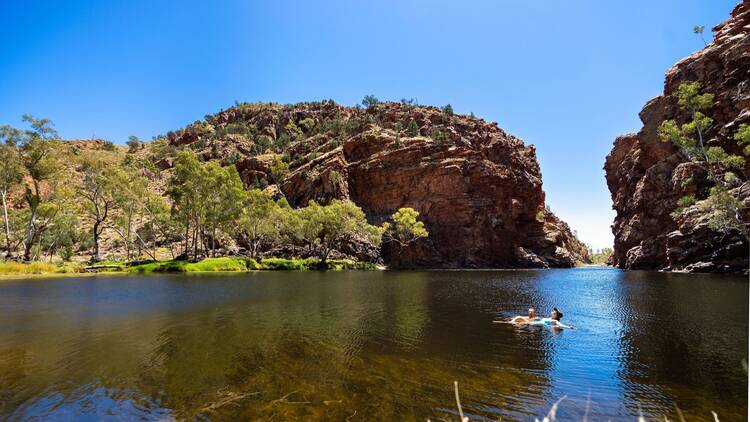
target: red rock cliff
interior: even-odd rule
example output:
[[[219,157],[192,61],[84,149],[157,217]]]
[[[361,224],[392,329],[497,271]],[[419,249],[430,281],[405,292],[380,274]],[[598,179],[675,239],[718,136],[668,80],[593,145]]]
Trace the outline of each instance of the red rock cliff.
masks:
[[[267,186],[295,206],[303,206],[310,200],[326,202],[333,198],[349,198],[363,209],[371,223],[379,224],[400,207],[412,207],[419,211],[430,233],[429,238],[415,243],[404,250],[384,249],[384,261],[395,266],[460,268],[499,267],[568,267],[589,259],[586,247],[576,239],[567,225],[545,210],[541,176],[534,149],[491,123],[472,117],[449,114],[436,108],[384,102],[364,109],[342,107],[330,101],[284,106],[265,104],[241,104],[169,136],[171,145],[194,147],[206,159],[221,159],[234,162],[247,185]],[[273,171],[274,156],[269,151],[280,153],[289,166],[288,173],[281,175]]]
[[[740,124],[750,122],[750,1],[745,1],[735,7],[730,20],[713,28],[716,39],[707,47],[675,64],[666,74],[664,93],[648,102],[639,114],[644,127],[636,134],[623,135],[617,138],[605,164],[606,178],[617,214],[613,226],[615,238],[613,263],[621,268],[644,269],[659,269],[713,272],[732,272],[745,270],[748,265],[747,241],[739,233],[721,234],[708,229],[706,217],[696,210],[689,210],[676,221],[669,214],[676,208],[677,199],[689,194],[701,195],[709,186],[697,186],[700,175],[695,165],[684,161],[671,144],[660,141],[657,130],[663,120],[672,119],[682,122],[687,121],[688,115],[680,110],[672,95],[683,82],[700,81],[704,91],[715,94],[714,106],[706,113],[715,120],[708,132],[708,144],[721,146],[729,152],[742,154],[736,142],[732,138]],[[750,167],[746,167],[745,174],[750,174]]]

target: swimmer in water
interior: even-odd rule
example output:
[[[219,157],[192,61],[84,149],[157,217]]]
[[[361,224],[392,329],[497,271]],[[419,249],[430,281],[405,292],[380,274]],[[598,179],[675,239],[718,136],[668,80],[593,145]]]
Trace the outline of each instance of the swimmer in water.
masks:
[[[523,316],[519,315],[507,321],[493,321],[496,323],[503,323],[524,324],[528,324],[541,319],[537,315],[534,308],[529,308],[528,311],[527,316]]]
[[[572,325],[565,325],[560,322],[563,316],[563,313],[555,307],[551,312],[549,318],[544,318],[533,321],[527,324],[534,325],[547,325],[552,327],[561,329],[564,328],[569,328],[573,329],[576,328]]]
[[[549,318],[539,318],[536,313],[533,307],[528,310],[528,316],[517,316],[507,321],[493,321],[497,323],[509,323],[521,325],[545,325],[560,329],[565,328],[575,329],[574,325],[565,325],[560,322],[564,314],[558,308],[553,308]]]

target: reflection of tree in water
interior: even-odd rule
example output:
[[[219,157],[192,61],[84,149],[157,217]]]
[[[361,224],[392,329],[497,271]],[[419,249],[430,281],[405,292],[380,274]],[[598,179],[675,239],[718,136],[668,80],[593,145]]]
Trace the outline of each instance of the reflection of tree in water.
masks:
[[[634,410],[640,406],[646,412],[657,414],[672,414],[675,402],[689,417],[711,419],[711,414],[696,414],[692,410],[723,409],[722,420],[743,419],[747,414],[747,377],[739,361],[747,356],[748,327],[746,318],[748,311],[747,284],[745,280],[729,279],[717,280],[717,276],[670,274],[647,272],[623,272],[624,279],[618,286],[620,317],[624,331],[620,338],[621,377],[626,386],[626,405]],[[736,409],[736,414],[732,414],[730,409]]]
[[[449,283],[434,274],[411,273],[390,277],[388,273],[363,276],[374,280],[334,280],[296,285],[294,290],[285,290],[281,299],[230,307],[186,317],[177,315],[159,337],[158,346],[142,368],[138,387],[156,402],[175,410],[175,416],[188,418],[202,416],[223,419],[253,419],[277,417],[284,419],[342,419],[354,415],[365,418],[445,416],[453,412],[452,380],[461,380],[466,411],[491,417],[499,412],[519,415],[539,403],[539,396],[546,387],[544,352],[538,344],[528,346],[533,336],[520,336],[491,324],[492,315],[481,308],[498,299],[479,286],[450,291]],[[518,349],[533,351],[518,355]]]

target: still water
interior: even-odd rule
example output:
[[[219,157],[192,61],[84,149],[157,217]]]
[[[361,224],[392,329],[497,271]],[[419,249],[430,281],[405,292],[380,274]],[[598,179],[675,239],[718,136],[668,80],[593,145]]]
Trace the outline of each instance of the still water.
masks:
[[[458,380],[464,411],[474,420],[534,420],[560,398],[559,419],[631,420],[641,412],[647,417],[675,416],[675,403],[689,420],[713,420],[710,411],[715,410],[723,421],[747,420],[747,376],[741,362],[748,356],[748,281],[743,277],[626,272],[612,269],[583,269],[536,271],[334,272],[288,272],[218,275],[118,276],[0,281],[0,419],[98,420],[116,415],[121,419],[166,420],[322,420],[457,420],[452,381]],[[547,314],[554,305],[565,312],[563,322],[576,324],[577,330],[554,331],[543,327],[524,328],[492,323],[493,319],[523,313],[530,305]]]

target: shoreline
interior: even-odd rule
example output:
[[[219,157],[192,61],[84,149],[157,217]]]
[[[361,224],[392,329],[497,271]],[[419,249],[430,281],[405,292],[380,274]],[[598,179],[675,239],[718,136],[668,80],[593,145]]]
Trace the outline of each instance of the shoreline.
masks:
[[[139,261],[102,261],[94,264],[76,263],[44,263],[40,262],[22,263],[11,261],[0,261],[0,280],[13,280],[72,277],[102,275],[177,274],[204,273],[244,273],[268,271],[333,271],[350,270],[367,271],[382,270],[386,268],[369,262],[348,260],[328,260],[324,262],[316,258],[295,259],[275,258],[263,258],[259,262],[252,258],[238,257],[216,257],[193,262],[181,260]]]

